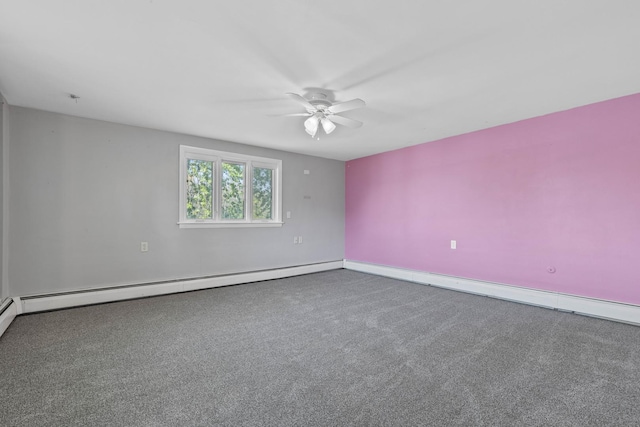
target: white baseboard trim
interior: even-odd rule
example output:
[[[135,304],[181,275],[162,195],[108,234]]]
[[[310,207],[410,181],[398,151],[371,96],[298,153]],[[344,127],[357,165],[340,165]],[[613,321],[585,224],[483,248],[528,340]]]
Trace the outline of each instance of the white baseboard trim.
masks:
[[[347,269],[423,284],[485,296],[538,306],[572,312],[585,315],[632,324],[640,326],[640,306],[565,294],[519,287],[515,286],[456,277],[359,262],[355,261],[344,260],[343,267]]]
[[[198,290],[288,277],[343,268],[343,261],[334,261],[300,266],[244,273],[226,275],[196,279],[181,280],[163,283],[134,285],[110,289],[104,288],[88,291],[63,293],[57,295],[31,296],[18,299],[21,303],[20,312],[31,313],[87,305],[110,302]]]
[[[17,304],[13,299],[9,299],[0,306],[0,311],[3,311],[0,315],[0,338],[17,315]]]

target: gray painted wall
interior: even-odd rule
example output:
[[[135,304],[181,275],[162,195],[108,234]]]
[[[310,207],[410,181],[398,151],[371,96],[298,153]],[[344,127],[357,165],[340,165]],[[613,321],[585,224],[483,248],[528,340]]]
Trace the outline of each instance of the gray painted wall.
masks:
[[[108,286],[276,268],[344,259],[344,162],[159,131],[69,116],[12,106],[9,112],[10,131],[9,216],[9,292],[12,297]],[[292,217],[280,228],[214,229],[179,229],[176,223],[178,219],[178,184],[179,148],[182,144],[281,159],[283,163],[283,212],[292,211]],[[140,253],[140,241],[149,241],[149,253]],[[304,244],[293,245],[293,235],[302,235]],[[308,138],[301,138],[301,143],[311,143]],[[304,169],[311,170],[309,175],[302,174]]]

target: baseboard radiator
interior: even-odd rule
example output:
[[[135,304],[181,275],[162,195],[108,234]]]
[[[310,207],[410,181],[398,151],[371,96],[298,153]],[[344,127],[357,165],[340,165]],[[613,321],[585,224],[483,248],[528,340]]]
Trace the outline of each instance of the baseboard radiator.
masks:
[[[559,293],[519,287],[510,285],[417,271],[381,265],[345,260],[343,268],[421,284],[428,285],[516,302],[564,311],[626,323],[640,326],[640,306]]]
[[[42,295],[8,298],[0,303],[0,338],[17,315],[88,305],[170,294],[295,276],[343,268],[402,280],[537,306],[571,312],[640,326],[640,306],[544,291],[456,277],[346,260],[342,260],[291,267],[233,274],[129,285]]]
[[[8,298],[0,303],[0,338],[6,330],[17,315],[18,313],[18,303],[11,298]]]
[[[343,268],[343,260],[297,266],[232,274],[192,278],[158,282],[134,284],[58,293],[28,296],[7,299],[2,307],[3,312],[0,316],[0,337],[17,315],[89,305],[177,293],[206,289],[224,286],[263,281]]]

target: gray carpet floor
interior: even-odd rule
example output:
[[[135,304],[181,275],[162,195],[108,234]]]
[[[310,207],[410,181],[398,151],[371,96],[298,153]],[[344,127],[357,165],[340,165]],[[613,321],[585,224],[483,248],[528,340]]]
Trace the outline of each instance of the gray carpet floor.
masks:
[[[19,316],[0,339],[0,424],[7,426],[81,425],[146,426],[187,425],[259,426],[607,426],[640,426],[640,327],[435,288],[344,270],[337,270],[303,276],[188,293]]]

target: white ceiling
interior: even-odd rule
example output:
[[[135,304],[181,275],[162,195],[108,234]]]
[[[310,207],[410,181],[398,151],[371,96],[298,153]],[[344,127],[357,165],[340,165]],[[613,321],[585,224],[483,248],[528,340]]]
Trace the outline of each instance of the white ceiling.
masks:
[[[0,89],[8,104],[338,159],[346,160],[438,139],[634,93],[640,92],[640,0],[393,0],[327,0],[319,1],[297,0],[0,0]],[[289,91],[305,95],[313,87],[330,91],[338,102],[361,97],[368,107],[342,114],[365,122],[361,129],[338,128],[333,134],[314,141],[303,131],[303,117],[281,117],[304,110],[284,94]],[[81,97],[77,103],[68,97],[71,93]]]

